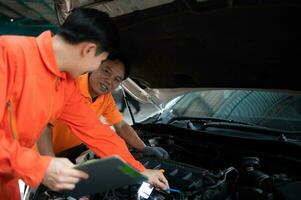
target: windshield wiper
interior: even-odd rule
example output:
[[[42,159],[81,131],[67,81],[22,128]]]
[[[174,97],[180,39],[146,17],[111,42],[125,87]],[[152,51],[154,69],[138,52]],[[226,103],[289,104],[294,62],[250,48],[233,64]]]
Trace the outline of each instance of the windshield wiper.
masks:
[[[300,135],[300,132],[292,131],[288,131],[270,128],[250,123],[242,122],[237,121],[229,119],[225,119],[209,117],[176,117],[170,120],[169,120],[168,124],[172,124],[176,121],[190,121],[188,122],[194,124],[199,124],[197,130],[204,130],[210,127],[223,128],[240,130],[251,131],[256,131],[256,133],[260,133],[273,136],[281,136],[281,138],[286,137],[285,133],[291,135],[295,134]],[[189,127],[197,127],[195,126],[190,124],[189,123]]]
[[[174,117],[168,121],[168,124],[170,124],[174,122],[175,121],[183,121],[188,120],[192,122],[194,121],[199,123],[203,122],[203,126],[204,125],[208,123],[217,122],[221,122],[232,123],[239,124],[256,126],[256,125],[251,123],[241,122],[229,119],[225,119],[212,117]]]

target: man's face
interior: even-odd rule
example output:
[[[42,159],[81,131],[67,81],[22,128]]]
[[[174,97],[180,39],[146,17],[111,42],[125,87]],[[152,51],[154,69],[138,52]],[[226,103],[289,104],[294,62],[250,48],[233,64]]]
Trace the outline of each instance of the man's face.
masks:
[[[94,71],[90,74],[89,81],[89,90],[92,96],[97,96],[105,94],[111,92],[117,88],[124,78],[124,73],[125,73],[124,69],[124,65],[118,60],[106,60],[99,66],[98,70]]]

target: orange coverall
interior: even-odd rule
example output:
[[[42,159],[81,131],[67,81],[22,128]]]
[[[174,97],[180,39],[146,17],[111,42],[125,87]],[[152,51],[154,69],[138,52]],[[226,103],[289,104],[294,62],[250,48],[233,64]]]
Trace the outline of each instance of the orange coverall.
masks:
[[[129,152],[125,143],[122,139],[107,126],[100,123],[94,111],[85,104],[84,100],[76,86],[75,81],[65,73],[59,71],[54,55],[52,44],[51,32],[47,31],[36,37],[12,36],[0,36],[0,95],[0,199],[20,199],[18,184],[17,180],[21,179],[32,187],[36,187],[42,180],[51,158],[47,156],[40,156],[36,151],[31,149],[40,136],[41,132],[48,123],[53,121],[59,119],[66,123],[73,133],[77,135],[90,148],[101,157],[117,154],[134,167],[140,171],[144,170],[143,165],[134,159]]]

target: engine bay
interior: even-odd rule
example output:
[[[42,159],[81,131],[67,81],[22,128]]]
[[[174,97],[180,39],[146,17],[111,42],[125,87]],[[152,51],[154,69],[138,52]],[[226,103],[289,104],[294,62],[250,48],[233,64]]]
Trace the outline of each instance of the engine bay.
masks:
[[[158,199],[225,199],[227,195],[229,189],[232,184],[236,181],[237,175],[237,170],[232,167],[217,171],[212,171],[188,165],[183,163],[179,163],[174,161],[162,161],[151,159],[145,159],[141,160],[145,167],[155,169],[159,169],[161,168],[165,170],[165,175],[169,182],[171,188],[170,188],[169,192],[159,191],[154,191],[150,196],[151,198]]]
[[[157,124],[155,125],[137,126],[136,131],[151,145],[164,147],[169,153],[171,159],[163,161],[147,158],[141,159],[141,161],[146,167],[158,169],[162,168],[166,170],[165,176],[166,176],[172,189],[176,189],[176,192],[170,192],[163,198],[161,192],[157,198],[155,193],[153,199],[190,199],[211,200],[237,200],[241,199],[246,200],[296,199],[300,199],[300,191],[296,188],[301,188],[300,175],[300,160],[292,156],[301,151],[298,146],[283,145],[282,149],[277,145],[268,144],[241,138],[216,136],[205,133],[201,135],[197,132],[186,129]]]
[[[164,191],[153,189],[146,199],[137,193],[141,185],[133,185],[89,196],[89,199],[106,199],[110,200],[127,199],[137,199],[142,200],[147,199],[166,200],[171,199],[180,200],[184,199],[203,200],[278,200],[286,199],[291,200],[299,199],[301,195],[301,176],[299,171],[301,163],[298,157],[291,157],[299,152],[299,147],[285,147],[283,150],[276,146],[264,144],[259,142],[229,138],[212,137],[206,134],[201,135],[193,131],[177,127],[172,127],[164,125],[139,125],[134,127],[146,144],[153,146],[160,146],[167,150],[171,159],[164,160],[148,157],[144,157],[138,152],[132,152],[135,157],[147,168],[156,169],[164,169],[164,174],[169,181],[170,191]],[[41,185],[36,191],[32,193],[30,199],[75,199],[59,193],[53,193]]]

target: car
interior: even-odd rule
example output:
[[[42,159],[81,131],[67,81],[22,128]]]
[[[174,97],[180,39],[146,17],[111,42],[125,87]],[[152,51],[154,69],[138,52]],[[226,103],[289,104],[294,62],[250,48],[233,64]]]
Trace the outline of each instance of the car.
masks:
[[[295,0],[155,0],[120,0],[104,1],[54,0],[59,23],[63,22],[66,16],[75,8],[86,7],[96,8],[108,12],[118,25],[121,36],[121,48],[132,60],[131,76],[122,83],[123,91],[140,101],[141,111],[133,116],[133,127],[147,145],[160,146],[169,151],[170,159],[162,160],[142,156],[136,152],[132,153],[148,168],[163,168],[171,188],[169,192],[153,190],[148,199],[241,200],[298,200],[301,195],[301,106],[300,73],[296,72],[300,66],[299,49],[301,45],[299,25],[301,6],[300,2]],[[91,195],[90,199],[138,199],[137,192],[140,185],[134,185],[102,193]],[[54,199],[71,198],[50,191],[45,189],[36,191],[31,199],[50,198]],[[141,112],[148,110],[142,117]]]
[[[297,50],[300,46],[299,31],[297,27],[301,5],[296,1],[182,1],[147,1],[153,3],[153,7],[149,8],[150,4],[139,1],[128,1],[127,5],[121,1],[91,3],[83,6],[98,8],[110,13],[120,28],[122,48],[133,60],[131,77],[122,84],[124,90],[141,102],[141,112],[134,116],[133,127],[148,145],[164,147],[170,153],[170,160],[161,160],[140,157],[136,155],[145,166],[151,168],[164,168],[166,176],[173,190],[169,193],[154,190],[149,199],[192,199],[209,200],[218,199],[222,200],[289,199],[299,199],[301,184],[300,160],[301,156],[301,106],[299,76],[296,70],[300,65],[300,60],[297,55]],[[121,194],[127,194],[129,199],[136,196],[135,188],[132,193],[119,189],[113,198]],[[150,115],[142,114],[147,110]]]

